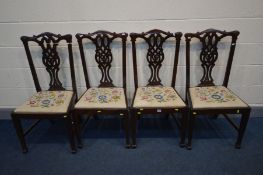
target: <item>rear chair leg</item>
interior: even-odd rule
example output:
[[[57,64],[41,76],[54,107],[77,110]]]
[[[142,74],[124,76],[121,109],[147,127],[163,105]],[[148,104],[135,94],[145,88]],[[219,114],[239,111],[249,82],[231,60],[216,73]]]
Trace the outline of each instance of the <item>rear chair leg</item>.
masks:
[[[94,114],[93,117],[95,120],[99,120],[99,118],[97,114]]]
[[[217,119],[219,115],[220,114],[214,114],[212,117],[212,119]]]

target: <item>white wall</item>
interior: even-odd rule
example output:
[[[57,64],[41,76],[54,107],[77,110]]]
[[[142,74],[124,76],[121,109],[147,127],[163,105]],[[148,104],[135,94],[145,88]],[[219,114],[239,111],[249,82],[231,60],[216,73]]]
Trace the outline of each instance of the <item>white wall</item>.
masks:
[[[165,0],[149,0],[139,1],[117,0],[106,1],[98,0],[56,0],[58,1],[50,0],[29,0],[25,1],[17,0],[1,0],[0,5],[0,98],[0,108],[13,108],[20,104],[27,98],[34,93],[34,86],[26,58],[25,51],[19,38],[23,35],[32,35],[47,31],[64,34],[69,33],[74,35],[78,32],[86,33],[95,31],[100,29],[118,32],[140,32],[149,30],[155,28],[173,32],[180,31],[184,33],[200,31],[209,28],[213,28],[229,30],[239,30],[241,34],[239,38],[230,79],[230,88],[249,103],[254,106],[263,106],[263,100],[263,10],[263,0],[223,0],[219,1],[203,0],[191,0],[185,1]],[[185,74],[185,52],[184,39],[182,39],[178,75],[177,88],[181,95],[184,96]],[[76,68],[77,84],[82,93],[85,85],[76,41],[74,38],[73,46],[76,63]],[[130,39],[128,39],[127,49],[128,69],[128,84],[129,98],[133,92],[131,49]],[[165,75],[171,66],[169,60],[171,55],[168,48],[168,60],[164,63],[163,76]],[[222,66],[226,63],[219,59],[219,66],[215,68],[215,74],[222,72]],[[115,62],[112,73],[117,74],[120,72],[119,63]],[[68,64],[64,64],[63,74],[69,74],[68,69]],[[38,70],[42,76],[44,73],[42,65],[38,64]],[[93,76],[92,83],[100,76]],[[45,78],[40,82],[47,83],[48,79]],[[64,84],[68,85],[71,83],[64,80]],[[197,82],[196,76],[191,82]],[[115,82],[120,85],[120,79]],[[90,67],[94,67],[94,60]],[[163,83],[168,83],[166,78]],[[196,63],[192,63],[194,69]],[[143,53],[138,55],[143,56]]]

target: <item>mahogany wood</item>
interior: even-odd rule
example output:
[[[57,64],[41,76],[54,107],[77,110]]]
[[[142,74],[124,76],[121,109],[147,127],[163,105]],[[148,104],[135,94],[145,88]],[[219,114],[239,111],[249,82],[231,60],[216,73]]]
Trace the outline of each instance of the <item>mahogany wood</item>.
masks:
[[[130,34],[132,45],[133,63],[134,77],[135,91],[132,104],[131,111],[132,112],[131,119],[131,126],[132,144],[132,148],[137,148],[136,137],[137,119],[145,114],[160,114],[161,109],[161,113],[165,113],[169,114],[176,113],[182,113],[181,121],[181,125],[180,136],[181,137],[180,142],[180,147],[184,147],[185,134],[187,119],[187,107],[177,108],[178,109],[170,108],[162,108],[164,107],[156,108],[143,108],[139,109],[133,107],[134,100],[138,86],[137,58],[136,41],[139,38],[146,42],[148,46],[147,53],[146,57],[151,74],[148,80],[147,86],[162,86],[161,80],[159,74],[160,68],[161,70],[163,60],[165,59],[165,55],[163,51],[163,44],[169,40],[167,39],[173,39],[173,42],[175,42],[175,51],[174,58],[173,73],[171,83],[171,87],[174,88],[176,80],[177,68],[181,37],[183,33],[179,32],[175,33],[167,32],[158,29],[154,29],[147,32],[139,33],[132,33]]]
[[[203,75],[198,86],[214,86],[214,79],[212,76],[212,72],[218,58],[219,57],[217,47],[219,42],[224,38],[231,38],[230,43],[229,54],[225,73],[224,78],[222,85],[227,87],[231,70],[237,39],[239,35],[239,31],[230,31],[230,32],[213,29],[208,29],[201,32],[193,33],[185,33],[186,49],[186,98],[188,103],[189,109],[188,137],[187,149],[192,149],[192,136],[194,121],[197,115],[202,115],[207,114],[217,116],[220,114],[226,115],[227,114],[241,114],[241,120],[238,129],[235,124],[227,118],[230,123],[238,132],[238,137],[235,145],[236,149],[241,147],[241,143],[245,130],[249,117],[251,111],[250,107],[236,108],[232,108],[230,107],[222,109],[215,108],[199,109],[194,109],[192,105],[191,99],[189,94],[190,80],[190,48],[192,39],[196,39],[199,40],[202,46],[200,53],[201,66],[203,69]]]
[[[90,87],[89,78],[88,74],[87,63],[84,51],[84,39],[87,39],[92,42],[95,46],[95,59],[98,65],[98,67],[101,72],[101,76],[100,83],[98,87],[116,87],[113,83],[113,79],[110,74],[110,70],[112,66],[111,64],[114,58],[111,49],[113,42],[117,39],[121,39],[122,47],[122,68],[123,86],[125,94],[126,104],[127,105],[126,109],[95,109],[97,108],[91,109],[74,109],[74,117],[77,122],[77,134],[78,146],[82,148],[81,132],[80,115],[84,114],[88,114],[89,117],[99,114],[118,114],[123,121],[123,124],[125,132],[125,142],[127,149],[130,146],[129,141],[129,113],[127,100],[126,93],[126,42],[128,34],[126,33],[118,33],[100,30],[93,33],[84,34],[78,33],[76,36],[79,46],[83,69],[86,85],[87,91]]]
[[[24,45],[30,68],[33,78],[36,90],[38,92],[42,90],[39,81],[34,64],[29,45],[29,42],[33,42],[38,44],[42,50],[42,61],[50,77],[49,89],[47,90],[53,91],[62,90],[66,90],[62,85],[61,80],[60,82],[58,74],[60,67],[61,59],[57,51],[58,46],[62,40],[66,41],[68,49],[70,67],[73,95],[70,104],[66,113],[52,114],[41,113],[37,114],[27,113],[23,113],[12,112],[11,116],[22,148],[23,153],[29,152],[28,150],[24,136],[34,128],[29,128],[29,130],[25,132],[24,131],[21,124],[21,119],[50,119],[59,118],[65,120],[68,132],[71,150],[72,154],[76,152],[74,137],[74,130],[73,121],[71,117],[71,111],[74,106],[75,102],[77,98],[76,91],[76,87],[74,67],[74,63],[72,51],[72,38],[71,34],[63,35],[46,32],[38,35],[35,35],[31,37],[27,36],[22,36],[21,39]]]

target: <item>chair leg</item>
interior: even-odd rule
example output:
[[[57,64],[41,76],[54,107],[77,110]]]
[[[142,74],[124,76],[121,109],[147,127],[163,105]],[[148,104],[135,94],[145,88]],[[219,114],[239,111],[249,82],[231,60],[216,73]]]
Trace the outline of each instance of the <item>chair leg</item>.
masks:
[[[243,113],[241,118],[240,125],[238,133],[238,137],[235,145],[235,148],[239,149],[241,148],[241,144],[245,131],[249,118],[250,114],[250,110],[249,112],[245,112]]]
[[[77,141],[78,148],[82,148],[83,146],[82,140],[81,137],[81,121],[80,116],[75,113],[73,113],[73,117],[74,127],[75,134]]]
[[[49,120],[50,124],[54,124],[55,123],[54,120],[50,119]]]
[[[215,114],[210,118],[213,119],[217,119],[219,115],[220,114]]]
[[[132,141],[131,148],[136,148],[137,147],[136,142],[136,134],[137,120],[137,116],[135,112],[132,112],[131,121],[131,129]]]
[[[76,153],[77,149],[76,151],[76,147],[74,137],[74,131],[73,131],[74,129],[73,122],[71,118],[72,117],[66,116],[65,119],[66,125],[68,130],[68,134],[70,143],[71,151],[72,153]]]
[[[171,114],[167,113],[169,114],[165,114],[165,119],[168,120],[169,119],[169,115]]]
[[[94,114],[93,117],[95,120],[99,120],[99,118],[97,114]]]
[[[195,117],[191,112],[189,115],[188,130],[188,142],[186,148],[189,150],[193,149],[192,148],[192,141],[193,129]]]
[[[14,126],[16,130],[17,135],[19,139],[21,147],[22,147],[22,151],[23,153],[27,153],[28,151],[28,150],[25,140],[23,130],[21,123],[20,118],[16,117],[15,114],[11,114],[12,119]]]
[[[130,148],[129,133],[129,116],[127,113],[122,120],[123,120],[123,123],[125,135],[125,145],[126,143],[125,147],[127,148]]]
[[[185,140],[187,125],[187,121],[188,117],[187,112],[183,112],[182,114],[181,121],[181,136],[180,140],[181,138],[180,143],[180,147],[185,147]]]

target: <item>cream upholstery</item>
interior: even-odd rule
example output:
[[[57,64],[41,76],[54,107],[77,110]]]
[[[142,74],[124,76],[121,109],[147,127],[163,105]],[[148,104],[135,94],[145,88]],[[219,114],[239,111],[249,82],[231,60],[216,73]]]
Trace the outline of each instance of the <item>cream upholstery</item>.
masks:
[[[89,88],[77,103],[75,106],[75,108],[80,109],[89,109],[94,108],[92,109],[114,108],[118,108],[122,109],[127,107],[125,98],[124,89],[122,88],[117,88],[113,87],[115,88]]]
[[[58,113],[66,113],[71,100],[73,95],[73,91],[41,91],[36,93],[29,99],[23,104],[17,108],[16,108],[14,112],[17,113],[23,114],[23,113],[27,114],[36,113],[45,113],[49,114]]]
[[[207,108],[233,108],[244,107],[248,107],[246,103],[244,102],[239,98],[231,91],[225,87],[223,86],[210,86],[208,87],[197,87],[189,88],[190,96],[191,97],[192,105],[194,109]]]
[[[172,87],[154,86],[149,86],[145,87],[140,87],[138,88],[135,96],[133,108],[169,108],[184,107],[186,106],[182,99],[181,99],[177,93]]]

